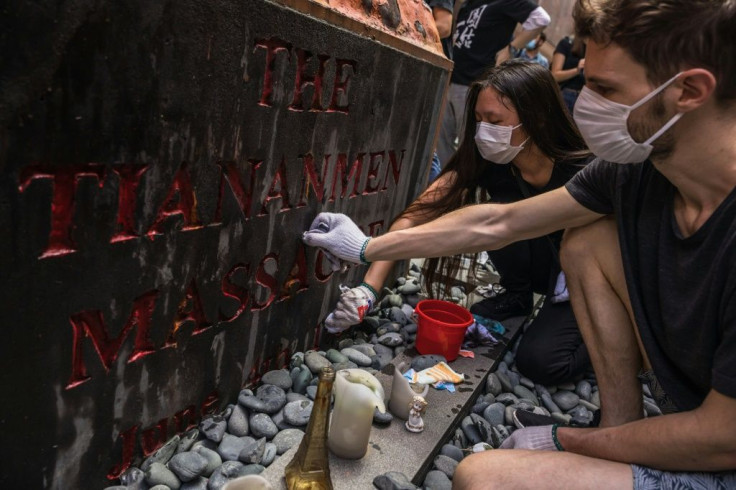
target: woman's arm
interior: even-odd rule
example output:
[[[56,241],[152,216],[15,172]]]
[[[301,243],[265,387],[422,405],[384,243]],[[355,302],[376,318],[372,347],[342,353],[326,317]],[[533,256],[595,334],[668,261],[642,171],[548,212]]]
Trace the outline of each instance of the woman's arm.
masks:
[[[584,59],[581,59],[577,67],[572,68],[565,70],[562,69],[564,65],[566,58],[564,54],[556,52],[553,57],[551,72],[555,80],[559,83],[571,79],[580,73],[584,67]]]

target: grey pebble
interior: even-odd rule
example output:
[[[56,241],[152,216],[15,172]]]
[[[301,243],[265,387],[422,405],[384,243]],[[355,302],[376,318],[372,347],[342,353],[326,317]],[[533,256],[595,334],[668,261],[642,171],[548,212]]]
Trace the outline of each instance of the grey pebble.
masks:
[[[263,455],[265,450],[266,440],[265,438],[261,438],[247,443],[238,456],[238,460],[246,464],[250,464],[254,463],[257,464],[261,463]]]
[[[370,366],[372,363],[371,358],[353,348],[346,348],[341,350],[341,353],[346,356],[347,356],[350,361],[355,363],[359,366]]]
[[[115,485],[113,486],[109,486],[104,488],[104,490],[127,490],[127,487],[123,485]],[[169,487],[164,487],[168,490],[171,490],[167,488]]]
[[[301,367],[304,363],[304,353],[300,352],[297,352],[292,355],[290,362],[289,369],[292,370]]]
[[[507,406],[505,409],[504,416],[504,420],[506,425],[510,425],[513,426],[514,424],[513,418],[513,414],[516,409],[514,406]]]
[[[195,450],[198,447],[204,447],[213,451],[216,451],[218,446],[219,446],[219,443],[212,441],[208,439],[203,439],[198,441],[193,445],[191,450]]]
[[[511,351],[507,351],[504,355],[503,357],[503,361],[506,365],[510,366],[513,364],[514,360],[514,356],[512,352]]]
[[[507,393],[505,392],[496,396],[496,401],[502,403],[507,406],[510,405],[518,403],[518,397],[511,393]]]
[[[514,387],[514,393],[520,398],[529,399],[536,407],[540,404],[539,400],[535,394],[530,390],[526,387],[520,384],[519,384]]]
[[[500,394],[503,390],[503,388],[498,377],[495,373],[490,373],[486,381],[486,391],[496,396]]]
[[[413,335],[417,333],[418,327],[415,323],[408,323],[404,326],[404,330],[409,334]]]
[[[145,473],[153,463],[159,463],[163,464],[167,463],[176,451],[181,437],[177,435],[170,439],[160,448],[148,457],[141,465],[141,470]]]
[[[227,424],[227,432],[232,435],[240,437],[248,435],[249,430],[247,410],[239,404],[234,407]]]
[[[217,449],[217,452],[221,457],[223,461],[237,461],[241,451],[243,450],[248,443],[254,440],[252,437],[247,436],[243,437],[239,437],[229,434],[225,434],[220,444]]]
[[[472,445],[484,441],[479,432],[473,420],[470,416],[466,416],[461,422],[460,427],[465,435],[468,442]]]
[[[512,370],[511,370],[506,373],[506,374],[512,387],[512,392],[514,388],[520,384],[520,380],[521,376],[517,373]]]
[[[403,344],[403,339],[400,334],[391,332],[383,335],[378,338],[379,343],[390,347],[394,347]]]
[[[499,369],[496,374],[501,384],[502,388],[504,392],[513,392],[513,385],[512,385],[507,372],[501,372]]]
[[[598,408],[600,408],[600,391],[596,391],[592,393],[591,397],[590,402]]]
[[[453,445],[460,448],[464,448],[468,446],[468,440],[464,432],[461,428],[457,428],[453,437],[452,441]]]
[[[239,395],[238,402],[245,407],[255,412],[270,414],[278,412],[286,403],[286,395],[284,390],[277,386],[268,384],[262,384],[256,391],[255,396],[245,396]]]
[[[240,461],[226,461],[212,473],[208,483],[208,490],[219,490],[229,481],[240,476],[241,476],[240,471],[244,466]]]
[[[357,364],[353,362],[348,360],[349,361],[333,364],[333,368],[337,371],[344,369],[351,369],[358,368]]]
[[[480,415],[473,413],[469,415],[473,421],[478,431],[478,433],[482,441],[489,441],[492,427],[491,424]]]
[[[208,479],[200,476],[188,482],[181,485],[180,490],[207,490]]]
[[[253,436],[260,438],[265,436],[268,440],[272,438],[279,432],[278,428],[270,417],[264,413],[256,413],[251,415],[249,420],[250,430]]]
[[[365,343],[367,344],[362,344],[353,346],[352,348],[356,350],[369,357],[371,357],[377,355],[377,353],[374,349],[374,346],[371,344]]]
[[[271,442],[267,442],[265,446],[264,453],[260,464],[266,467],[270,465],[275,459],[277,455],[277,446]]]
[[[398,288],[398,292],[405,295],[412,295],[418,293],[421,289],[420,285],[415,282],[408,282]]]
[[[305,400],[290,402],[285,405],[283,412],[284,419],[290,424],[298,427],[307,425],[311,415],[314,404],[310,399]]]
[[[123,486],[130,486],[132,487],[139,484],[145,480],[145,475],[144,471],[139,468],[134,467],[130,467],[120,476],[120,480]]]
[[[560,412],[562,411],[554,402],[551,395],[547,392],[541,394],[541,400],[543,405],[551,412]]]
[[[298,372],[292,371],[292,391],[296,393],[303,394],[305,393],[307,387],[311,381],[313,376],[311,370],[306,366],[301,366]]]
[[[452,490],[452,481],[448,478],[446,474],[438,470],[433,470],[428,472],[426,476],[422,487],[426,490]]]
[[[305,363],[313,374],[318,375],[323,367],[330,367],[330,361],[325,357],[314,351],[305,353]]]
[[[149,488],[149,490],[173,490],[169,486],[161,484],[159,484]]]
[[[317,388],[317,386],[313,385],[311,385],[307,387],[306,393],[308,397],[310,400],[314,400],[316,396]]]
[[[491,403],[481,400],[479,400],[471,409],[472,413],[474,413],[482,415],[486,408],[491,405]]]
[[[264,384],[269,384],[277,386],[283,390],[288,391],[291,387],[293,382],[290,375],[288,370],[283,369],[278,370],[273,370],[266,373],[262,376],[261,381]]]
[[[252,474],[258,474],[262,473],[266,468],[262,465],[258,464],[249,464],[242,467],[239,472],[239,476],[244,476]]]
[[[207,465],[202,473],[205,477],[209,477],[215,469],[219,467],[223,462],[221,456],[217,452],[207,448],[203,446],[200,446],[193,448],[193,452],[195,452],[199,454],[206,459]]]
[[[564,411],[570,410],[578,405],[580,397],[574,393],[566,390],[562,390],[552,394],[552,399],[558,407]]]
[[[451,444],[444,444],[441,449],[439,454],[447,456],[453,459],[458,462],[462,461],[464,454],[462,450],[458,448]]]
[[[348,338],[344,339],[343,339],[338,342],[338,350],[341,351],[346,348],[353,347],[354,343],[353,339]]]
[[[411,367],[417,372],[421,371],[428,368],[432,367],[441,362],[447,362],[447,360],[444,356],[438,355],[421,355],[413,358],[411,363]]]
[[[534,382],[527,378],[523,376],[520,379],[520,384],[531,390],[535,390],[535,386]]]
[[[209,417],[203,420],[200,424],[199,428],[206,438],[214,442],[219,443],[222,439],[227,427],[227,420],[216,414],[215,416]]]
[[[349,359],[337,350],[335,349],[330,349],[326,352],[326,356],[329,361],[333,363],[338,363],[345,362]]]
[[[567,383],[562,383],[557,385],[557,386],[559,390],[570,391],[574,391],[577,385],[573,382],[565,382]]]
[[[307,400],[309,399],[305,395],[293,392],[290,392],[286,394],[287,403],[295,401],[303,400]]]
[[[284,417],[284,408],[282,410],[270,416],[272,420],[279,430],[283,430],[289,428],[294,428],[296,427],[286,421]],[[309,399],[305,397],[307,400]]]
[[[502,361],[498,364],[497,368],[496,373],[501,372],[505,374],[508,373],[509,369],[509,368],[506,362]]]
[[[491,393],[487,393],[478,398],[484,402],[486,402],[489,404],[495,403],[496,401],[496,397]]]
[[[401,308],[394,306],[389,311],[388,317],[391,321],[396,322],[402,325],[402,326],[409,322],[407,316]]]
[[[586,380],[582,380],[578,382],[575,388],[575,392],[582,400],[589,401],[592,394],[592,387],[590,383]]]
[[[649,400],[645,399],[644,400],[644,408],[647,415],[648,416],[655,416],[662,415],[661,409],[653,402]]]
[[[505,419],[505,404],[498,402],[493,404],[489,405],[483,413],[483,417],[493,426],[503,423]]]
[[[441,471],[447,475],[450,480],[453,477],[458,464],[458,462],[452,458],[441,454],[434,458],[433,464],[435,468]]]
[[[552,412],[551,415],[554,420],[558,423],[565,424],[569,424],[571,420],[572,417],[570,415],[559,413],[561,412]]]
[[[180,440],[177,446],[176,453],[180,453],[184,452],[189,451],[197,440],[199,436],[199,431],[197,428],[193,428],[184,433],[180,438]]]
[[[178,478],[181,482],[188,482],[201,475],[207,467],[207,460],[202,456],[196,452],[192,452],[191,451],[177,454],[172,457],[167,466]]]
[[[549,394],[549,392],[546,387],[540,384],[535,384],[534,387],[535,391],[540,398],[544,393]]]
[[[393,416],[388,409],[383,413],[380,412],[377,407],[374,409],[373,422],[380,425],[386,425],[391,423],[393,419]]]
[[[584,407],[592,412],[594,412],[599,409],[598,408],[597,406],[592,403],[581,398],[579,402]]]
[[[379,490],[415,490],[417,487],[411,483],[407,477],[403,473],[395,472],[388,472],[373,479],[373,485]]]
[[[145,481],[151,486],[160,485],[158,484],[166,485],[173,490],[179,490],[181,483],[175,474],[165,466],[158,462],[153,462],[145,473]]]
[[[299,444],[305,433],[298,429],[287,429],[278,433],[273,439],[273,444],[276,445],[277,450],[277,454],[281,455],[287,451],[292,447]]]

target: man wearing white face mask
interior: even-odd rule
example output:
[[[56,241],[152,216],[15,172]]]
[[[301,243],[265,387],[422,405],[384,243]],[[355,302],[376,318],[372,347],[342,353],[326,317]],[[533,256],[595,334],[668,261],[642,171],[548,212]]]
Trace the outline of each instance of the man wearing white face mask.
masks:
[[[567,227],[562,256],[572,302],[599,381],[602,416],[600,429],[579,429],[544,426],[517,430],[501,447],[515,451],[491,451],[465,458],[454,475],[454,488],[736,488],[736,191],[736,28],[736,2],[729,0],[578,0],[575,10],[577,36],[587,37],[586,88],[576,103],[575,117],[591,150],[603,159],[591,163],[564,188],[509,206],[483,205],[468,207],[419,227],[368,240],[357,235],[350,221],[339,215],[320,215],[314,222],[328,225],[326,233],[309,232],[305,241],[325,248],[345,260],[377,260],[483,250]],[[640,377],[648,383],[665,415],[643,419]]]

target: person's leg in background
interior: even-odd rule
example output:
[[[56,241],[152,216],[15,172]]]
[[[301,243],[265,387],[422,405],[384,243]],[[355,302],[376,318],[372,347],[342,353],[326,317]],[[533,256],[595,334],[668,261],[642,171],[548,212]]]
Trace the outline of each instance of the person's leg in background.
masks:
[[[442,165],[446,164],[454,154],[457,147],[456,142],[457,137],[462,133],[466,98],[469,87],[467,86],[451,83],[449,87],[445,107],[443,113],[436,151]]]
[[[437,152],[435,151],[432,158],[430,171],[428,179],[428,185],[432,183],[437,177],[440,173],[442,168]]]

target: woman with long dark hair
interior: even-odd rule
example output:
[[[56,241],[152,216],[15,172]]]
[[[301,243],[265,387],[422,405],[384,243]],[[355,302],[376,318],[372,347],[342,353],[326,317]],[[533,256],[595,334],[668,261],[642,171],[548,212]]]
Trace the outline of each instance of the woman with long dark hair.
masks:
[[[565,109],[556,83],[549,71],[539,65],[516,59],[508,61],[489,70],[485,76],[471,85],[468,95],[463,138],[459,148],[432,185],[393,222],[391,230],[404,229],[422,224],[463,206],[480,202],[513,202],[563,186],[582,166],[590,156],[583,140]],[[562,231],[544,237],[515,243],[488,254],[501,276],[499,294],[471,306],[471,313],[498,320],[531,313],[533,292],[547,294],[547,299],[534,323],[522,340],[516,359],[520,372],[538,383],[552,384],[570,380],[588,367],[589,360],[569,302],[552,303],[552,292],[560,271],[557,255]],[[374,262],[369,268],[361,285],[343,292],[336,310],[325,321],[328,331],[337,332],[360,322],[377,300],[377,293],[393,268],[393,262]],[[453,277],[457,269],[457,261],[450,257],[425,260],[425,276],[430,294],[434,292],[440,277]]]

